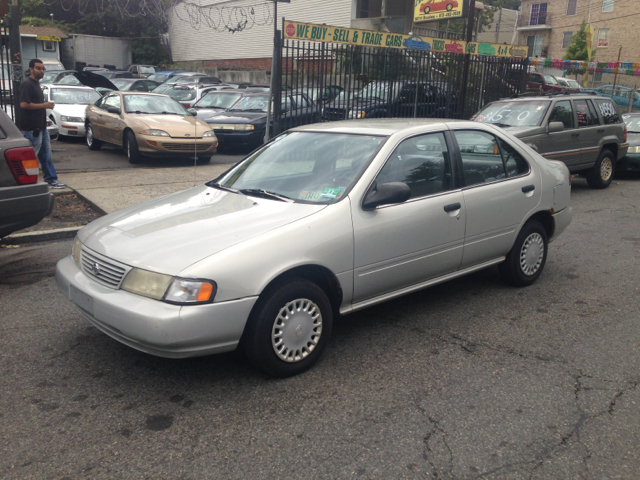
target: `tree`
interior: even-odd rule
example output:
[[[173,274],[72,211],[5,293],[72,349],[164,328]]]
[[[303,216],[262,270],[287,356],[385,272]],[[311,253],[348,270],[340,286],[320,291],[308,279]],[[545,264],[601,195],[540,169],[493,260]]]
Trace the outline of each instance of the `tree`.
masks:
[[[586,21],[583,19],[579,29],[571,38],[571,42],[567,48],[567,54],[562,58],[566,60],[580,60],[585,61],[589,59],[587,44]],[[592,49],[592,57],[593,57],[596,49]]]

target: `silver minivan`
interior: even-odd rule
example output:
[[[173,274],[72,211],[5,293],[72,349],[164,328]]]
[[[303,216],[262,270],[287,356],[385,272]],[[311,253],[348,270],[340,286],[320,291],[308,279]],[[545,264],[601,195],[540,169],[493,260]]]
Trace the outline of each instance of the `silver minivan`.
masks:
[[[524,142],[548,159],[559,160],[566,164],[571,173],[579,173],[585,175],[589,185],[593,188],[607,188],[614,177],[616,162],[626,156],[628,148],[626,127],[610,98],[589,94],[571,94],[565,93],[539,96],[527,96],[499,100],[489,104],[470,119],[477,122],[490,123],[503,128]]]

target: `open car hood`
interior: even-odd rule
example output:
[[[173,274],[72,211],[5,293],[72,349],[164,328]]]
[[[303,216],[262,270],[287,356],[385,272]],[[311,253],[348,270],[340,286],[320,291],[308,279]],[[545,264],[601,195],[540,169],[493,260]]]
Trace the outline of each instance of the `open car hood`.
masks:
[[[82,72],[77,72],[73,74],[82,84],[95,89],[100,87],[109,89],[114,90],[119,90],[110,80],[103,76],[86,71]]]

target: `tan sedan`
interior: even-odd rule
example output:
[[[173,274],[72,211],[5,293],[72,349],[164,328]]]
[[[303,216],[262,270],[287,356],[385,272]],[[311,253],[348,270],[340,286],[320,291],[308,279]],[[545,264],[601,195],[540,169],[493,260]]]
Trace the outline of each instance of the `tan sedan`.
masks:
[[[112,92],[86,108],[86,142],[90,150],[99,150],[104,142],[124,147],[130,163],[138,163],[143,156],[156,157],[178,157],[193,158],[196,154],[199,162],[208,162],[218,146],[216,135],[208,124],[191,116],[184,107],[168,96],[144,92]]]

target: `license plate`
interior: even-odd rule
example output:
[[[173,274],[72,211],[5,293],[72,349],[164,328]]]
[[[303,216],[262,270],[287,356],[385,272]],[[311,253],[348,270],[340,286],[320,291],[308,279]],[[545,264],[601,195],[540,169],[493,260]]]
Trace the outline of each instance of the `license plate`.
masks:
[[[70,286],[71,299],[77,306],[93,315],[93,299],[91,296],[87,295],[79,290],[75,286]]]

